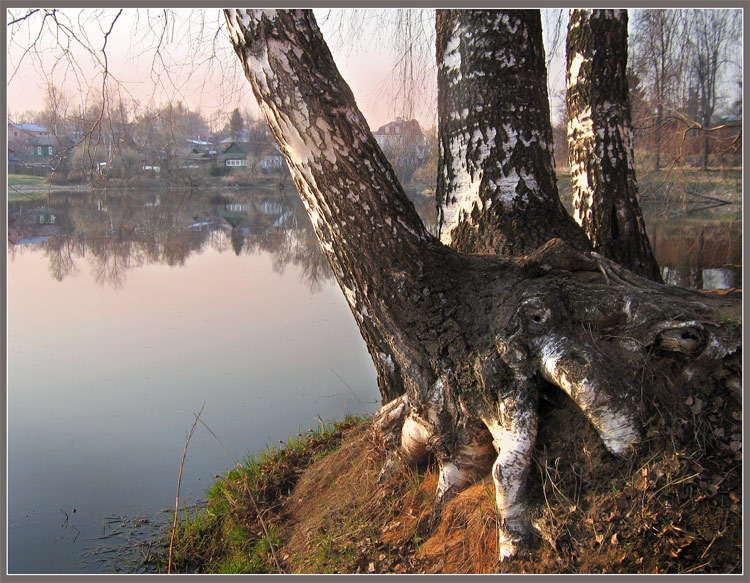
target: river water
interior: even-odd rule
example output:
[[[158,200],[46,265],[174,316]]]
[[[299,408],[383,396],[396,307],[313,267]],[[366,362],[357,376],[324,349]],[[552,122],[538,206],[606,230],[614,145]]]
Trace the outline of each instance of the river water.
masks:
[[[176,190],[155,192],[117,191],[54,195],[44,202],[9,203],[8,298],[8,563],[9,573],[87,573],[137,570],[137,555],[121,566],[123,548],[132,550],[168,520],[174,504],[179,463],[186,437],[197,411],[221,442],[199,424],[190,442],[182,480],[181,501],[188,506],[199,502],[215,477],[233,466],[228,454],[239,460],[317,425],[350,414],[372,414],[380,404],[374,368],[343,296],[332,278],[297,195]],[[683,251],[675,250],[676,240],[661,224],[650,232],[658,258],[674,262],[663,273],[676,283],[697,287],[738,285],[742,232],[706,231],[687,239]],[[429,222],[433,203],[419,198],[417,208]]]
[[[47,215],[13,208],[16,241],[8,256],[8,544],[9,573],[73,573],[111,571],[116,565],[106,547],[128,543],[134,521],[163,522],[162,510],[173,508],[181,453],[195,414],[204,406],[201,418],[222,443],[199,424],[190,442],[182,479],[181,497],[186,505],[198,502],[216,475],[233,466],[224,446],[237,460],[319,424],[351,414],[373,414],[379,401],[374,368],[342,293],[328,273],[296,198],[283,200],[254,197],[212,204],[203,197],[160,194],[159,201],[148,195],[95,196],[47,207]]]

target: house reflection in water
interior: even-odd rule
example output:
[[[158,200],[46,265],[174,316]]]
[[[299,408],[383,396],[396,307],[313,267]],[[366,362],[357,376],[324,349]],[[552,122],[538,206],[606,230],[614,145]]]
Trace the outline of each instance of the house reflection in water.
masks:
[[[92,265],[102,284],[121,285],[128,270],[149,264],[184,265],[189,256],[209,246],[220,251],[231,250],[236,254],[271,253],[275,269],[282,270],[287,263],[301,266],[311,285],[332,277],[300,199],[295,195],[214,190],[165,190],[157,192],[116,191],[77,193],[51,193],[45,204],[37,201],[10,202],[8,206],[9,257],[32,245],[40,245],[49,259],[52,276],[60,280],[78,273],[77,263],[85,261]],[[649,238],[666,283],[697,289],[723,289],[741,287],[742,232],[740,223],[657,221],[649,226]],[[411,199],[430,232],[435,232],[435,203],[430,197],[414,195]]]
[[[289,263],[300,266],[311,285],[332,277],[300,200],[295,196],[217,191],[164,190],[157,193],[110,190],[106,192],[68,193],[52,193],[45,204],[31,201],[9,203],[9,259],[32,245],[38,245],[48,259],[51,276],[59,280],[79,274],[79,264],[90,265],[99,284],[120,287],[131,269],[151,264],[183,265],[190,256],[210,247],[221,252],[232,250],[235,254],[267,252],[272,255],[275,269],[282,270]]]

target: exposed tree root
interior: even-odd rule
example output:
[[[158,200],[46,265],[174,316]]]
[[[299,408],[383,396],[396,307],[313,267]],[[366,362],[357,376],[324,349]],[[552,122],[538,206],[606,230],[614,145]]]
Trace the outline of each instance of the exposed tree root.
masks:
[[[498,524],[498,557],[501,562],[527,547],[533,536],[525,487],[539,426],[538,391],[545,381],[563,390],[596,431],[607,450],[617,457],[628,458],[641,438],[646,419],[654,413],[646,404],[651,385],[631,373],[635,361],[653,355],[670,364],[687,385],[713,381],[730,390],[741,370],[723,365],[738,350],[739,338],[717,324],[719,317],[701,304],[686,302],[686,293],[637,276],[601,257],[588,258],[554,241],[525,260],[527,265],[541,265],[554,282],[527,279],[520,294],[505,293],[504,321],[480,324],[493,329],[494,355],[480,349],[465,359],[474,363],[468,375],[443,375],[426,391],[411,391],[383,406],[374,419],[373,430],[389,452],[380,475],[381,483],[409,464],[421,464],[433,453],[439,465],[439,475],[430,525],[436,524],[443,506],[459,492],[490,474],[494,485]],[[600,268],[606,279],[603,284],[583,286],[572,281],[570,273],[557,270],[574,267],[581,269]]]

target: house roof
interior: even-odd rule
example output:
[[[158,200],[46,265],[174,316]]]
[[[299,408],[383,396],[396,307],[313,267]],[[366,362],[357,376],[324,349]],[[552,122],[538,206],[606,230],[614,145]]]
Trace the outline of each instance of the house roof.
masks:
[[[240,155],[246,155],[250,152],[251,144],[246,142],[236,142],[234,141],[227,144],[222,153],[225,155],[237,154]]]
[[[48,135],[42,135],[38,136],[34,136],[32,140],[32,145],[37,146],[53,146],[57,145],[57,140],[54,136]]]
[[[44,127],[37,124],[21,123],[9,122],[9,124],[16,128],[26,132],[33,133],[46,133],[49,131]]]
[[[416,119],[406,120],[402,118],[397,118],[397,119],[382,126],[372,134],[377,135],[392,135],[396,134],[396,128],[399,128],[399,134],[404,135],[423,135],[421,127],[419,123]]]

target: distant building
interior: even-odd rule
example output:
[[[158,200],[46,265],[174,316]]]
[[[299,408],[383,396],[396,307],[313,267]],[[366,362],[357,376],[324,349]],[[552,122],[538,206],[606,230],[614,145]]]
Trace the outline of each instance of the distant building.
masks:
[[[16,139],[31,136],[43,136],[50,135],[48,130],[45,127],[35,124],[20,123],[8,122],[8,139]]]
[[[181,154],[183,159],[182,168],[202,168],[214,166],[217,160],[217,152],[214,148],[211,142],[193,139],[185,139],[185,145]]]
[[[373,134],[377,142],[383,151],[393,163],[403,167],[414,168],[422,164],[426,159],[428,152],[427,141],[417,120],[405,120],[399,117],[394,121],[384,125],[377,129]]]
[[[229,142],[218,156],[218,165],[230,168],[249,168],[253,170],[257,168],[264,172],[280,169],[285,167],[285,161],[277,144],[268,142],[258,142],[254,143],[242,142]]]
[[[240,167],[245,168],[248,166],[248,155],[251,149],[251,145],[246,142],[238,142],[232,141],[227,143],[223,151],[219,154],[218,159],[220,165],[232,168]]]
[[[52,158],[58,154],[59,148],[59,141],[44,127],[36,124],[16,123],[8,121],[8,159],[9,171],[14,172],[23,171],[24,168],[37,167],[48,168]]]
[[[260,167],[265,170],[281,169],[284,165],[284,159],[279,147],[276,143],[273,143],[272,147],[268,148],[264,154],[260,159]]]

